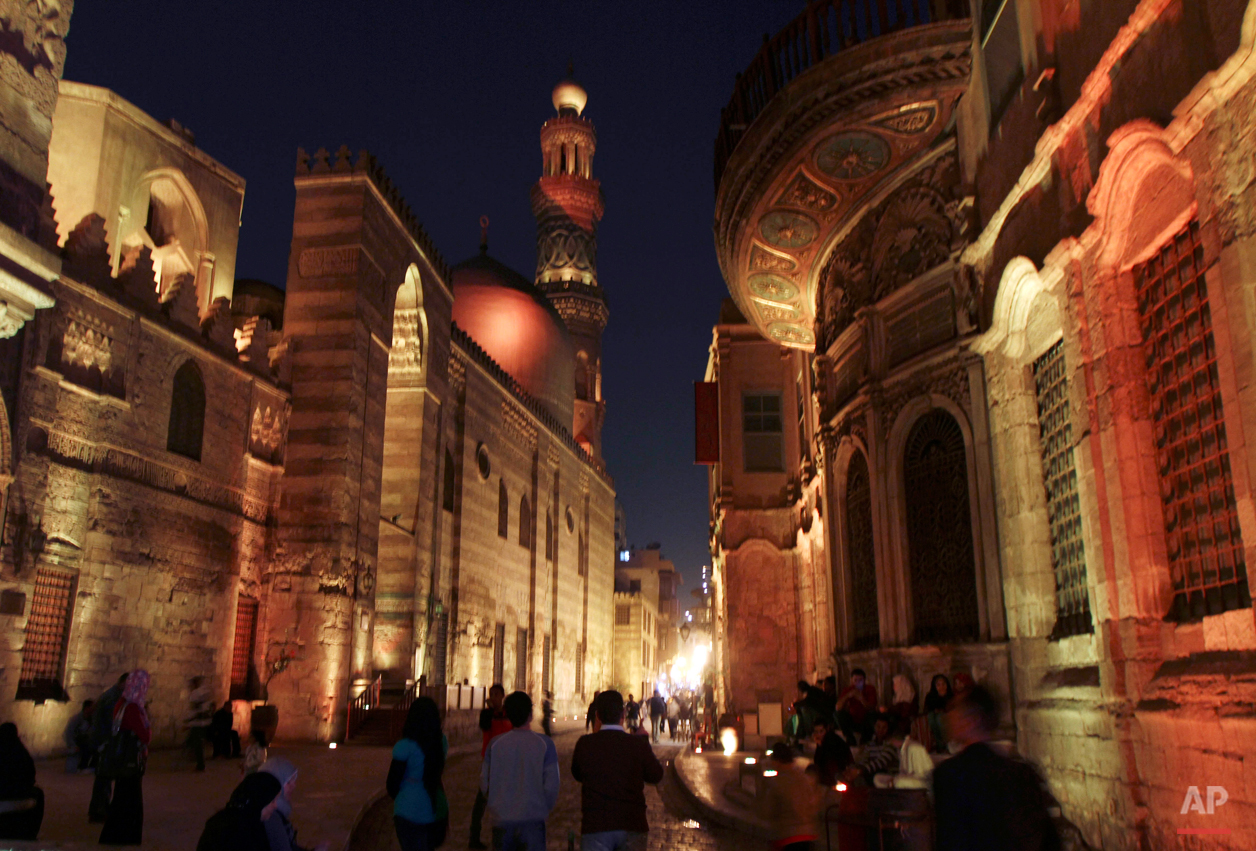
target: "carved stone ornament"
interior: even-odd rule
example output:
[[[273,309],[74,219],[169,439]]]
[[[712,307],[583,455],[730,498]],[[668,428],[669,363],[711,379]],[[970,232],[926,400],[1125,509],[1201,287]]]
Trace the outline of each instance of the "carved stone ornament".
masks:
[[[55,78],[61,76],[66,53],[64,38],[68,30],[70,14],[68,9],[73,3],[59,0],[8,0],[0,4],[0,25],[7,34],[20,35],[21,45],[14,44],[7,49],[29,73],[34,74],[36,68],[41,67],[48,69]]]
[[[793,258],[766,250],[760,246],[756,245],[751,248],[749,263],[750,271],[791,272],[796,269],[797,263]]]
[[[784,248],[802,248],[813,242],[819,231],[818,224],[811,218],[802,214],[778,210],[767,213],[760,221],[759,230],[763,238],[771,244]]]
[[[924,273],[950,259],[952,229],[945,202],[937,192],[927,187],[919,186],[906,189],[896,194],[881,217],[873,240],[871,260],[874,282],[873,300],[877,301]]]
[[[826,349],[853,320],[856,311],[870,302],[869,278],[866,265],[842,251],[831,258],[822,272],[817,321],[820,344]]]
[[[422,372],[423,358],[421,328],[418,308],[395,310],[392,345],[389,356],[389,378],[416,379]]]
[[[970,391],[967,367],[957,358],[953,358],[930,370],[923,370],[913,375],[886,394],[881,410],[883,435],[889,433],[900,411],[913,399],[921,396],[936,395],[948,398],[964,411],[970,411]]]
[[[538,252],[537,273],[538,279],[547,271],[571,271],[591,275],[596,271],[596,241],[592,234],[573,224],[565,226],[547,225],[543,234],[538,236]]]
[[[787,302],[797,297],[799,291],[795,284],[783,278],[773,275],[751,275],[747,282],[748,287],[755,296],[774,302]]]
[[[12,337],[22,326],[29,317],[23,315],[6,301],[0,300],[0,339]]]
[[[272,461],[277,455],[283,443],[286,417],[282,403],[258,402],[254,408],[250,429],[250,452],[256,457]]]
[[[814,344],[815,338],[812,332],[800,326],[778,321],[768,327],[768,336],[775,341],[788,345],[797,346],[810,346]]]
[[[298,270],[301,276],[307,278],[329,277],[351,275],[357,272],[360,249],[358,245],[311,248],[303,249],[298,260]],[[321,151],[325,160],[327,152]]]
[[[902,135],[917,135],[925,132],[931,127],[938,113],[937,104],[914,104],[886,116],[880,117],[871,121],[875,126]]]
[[[825,139],[815,148],[814,159],[817,168],[826,175],[832,178],[845,181],[862,180],[880,171],[890,162],[891,150],[887,142],[879,136],[865,131],[847,131]]]
[[[779,205],[799,207],[818,214],[832,213],[836,208],[839,200],[836,194],[820,186],[800,171],[777,200]]]

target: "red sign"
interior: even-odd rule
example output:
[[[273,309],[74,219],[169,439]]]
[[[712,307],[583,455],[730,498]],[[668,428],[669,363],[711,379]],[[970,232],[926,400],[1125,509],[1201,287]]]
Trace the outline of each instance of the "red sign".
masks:
[[[695,382],[695,464],[706,465],[719,463],[720,457],[719,395],[717,382]]]

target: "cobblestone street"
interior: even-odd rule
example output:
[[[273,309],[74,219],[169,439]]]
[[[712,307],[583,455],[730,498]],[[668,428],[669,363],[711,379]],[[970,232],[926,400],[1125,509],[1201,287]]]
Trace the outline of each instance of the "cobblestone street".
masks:
[[[657,788],[647,786],[646,793],[650,824],[649,849],[691,849],[695,851],[748,851],[767,847],[763,841],[702,821],[678,785],[669,765],[664,780]],[[580,732],[556,734],[555,740],[561,763],[562,779],[558,802],[547,823],[548,850],[565,851],[570,836],[579,845],[581,787],[570,775],[572,753]],[[480,759],[477,753],[451,756],[444,777],[445,787],[451,803],[451,819],[449,836],[444,847],[456,851],[466,848],[471,810],[479,777]],[[376,803],[365,817],[352,845],[352,851],[397,851],[398,847],[391,820],[391,800],[386,798]],[[655,747],[660,760],[669,762],[680,748],[664,742]],[[483,839],[487,843],[490,838],[490,819],[486,816]]]

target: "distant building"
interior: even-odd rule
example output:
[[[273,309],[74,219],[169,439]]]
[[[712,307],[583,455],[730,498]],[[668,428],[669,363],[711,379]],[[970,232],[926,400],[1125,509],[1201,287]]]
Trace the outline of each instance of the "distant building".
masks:
[[[680,621],[677,595],[682,579],[671,561],[662,557],[660,545],[655,543],[643,549],[627,549],[627,558],[617,562],[615,572],[617,597],[622,594],[638,595],[643,598],[642,606],[645,613],[649,644],[655,649],[649,655],[648,669],[644,674],[648,681],[653,682],[666,673],[678,647],[677,631]],[[629,658],[617,648],[616,658]],[[617,601],[617,605],[623,605],[623,601]],[[623,680],[617,675],[617,681]]]

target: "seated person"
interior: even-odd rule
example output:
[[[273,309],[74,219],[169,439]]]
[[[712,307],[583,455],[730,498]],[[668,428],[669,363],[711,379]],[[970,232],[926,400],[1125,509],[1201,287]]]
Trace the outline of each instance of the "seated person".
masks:
[[[839,694],[836,703],[837,720],[848,743],[853,743],[857,735],[860,742],[866,741],[872,736],[872,718],[877,710],[877,692],[874,686],[866,682],[866,673],[861,668],[856,668],[852,672],[850,685]]]
[[[813,727],[812,738],[816,746],[813,765],[816,770],[817,779],[822,785],[833,786],[837,784],[845,771],[853,762],[853,757],[849,746],[836,729],[834,723],[826,719],[818,719]]]
[[[918,714],[915,689],[909,679],[904,674],[897,674],[892,677],[893,695],[893,703],[888,709],[893,716],[892,721],[893,733],[897,736],[907,736],[910,732],[912,723]]]
[[[933,761],[924,745],[910,735],[905,738],[899,751],[899,768],[897,774],[881,774],[876,776],[874,782],[878,788],[929,790],[934,766]]]
[[[63,739],[68,751],[66,770],[68,772],[87,770],[95,765],[97,754],[91,743],[92,718],[94,701],[84,700],[81,711],[70,718],[63,732]]]
[[[938,673],[932,679],[929,692],[925,695],[923,709],[926,719],[929,738],[925,743],[933,752],[940,753],[946,752],[947,737],[943,720],[952,698],[950,682],[946,674]]]
[[[897,773],[899,766],[899,743],[891,738],[890,720],[882,715],[875,715],[873,722],[873,737],[862,748],[858,761],[847,768],[844,775],[847,783],[860,783],[871,786],[875,775],[883,773]]]
[[[42,822],[44,807],[44,796],[42,790],[35,785],[35,767],[33,759],[19,738],[16,725],[10,722],[0,724],[0,839],[13,840],[36,840]]]

